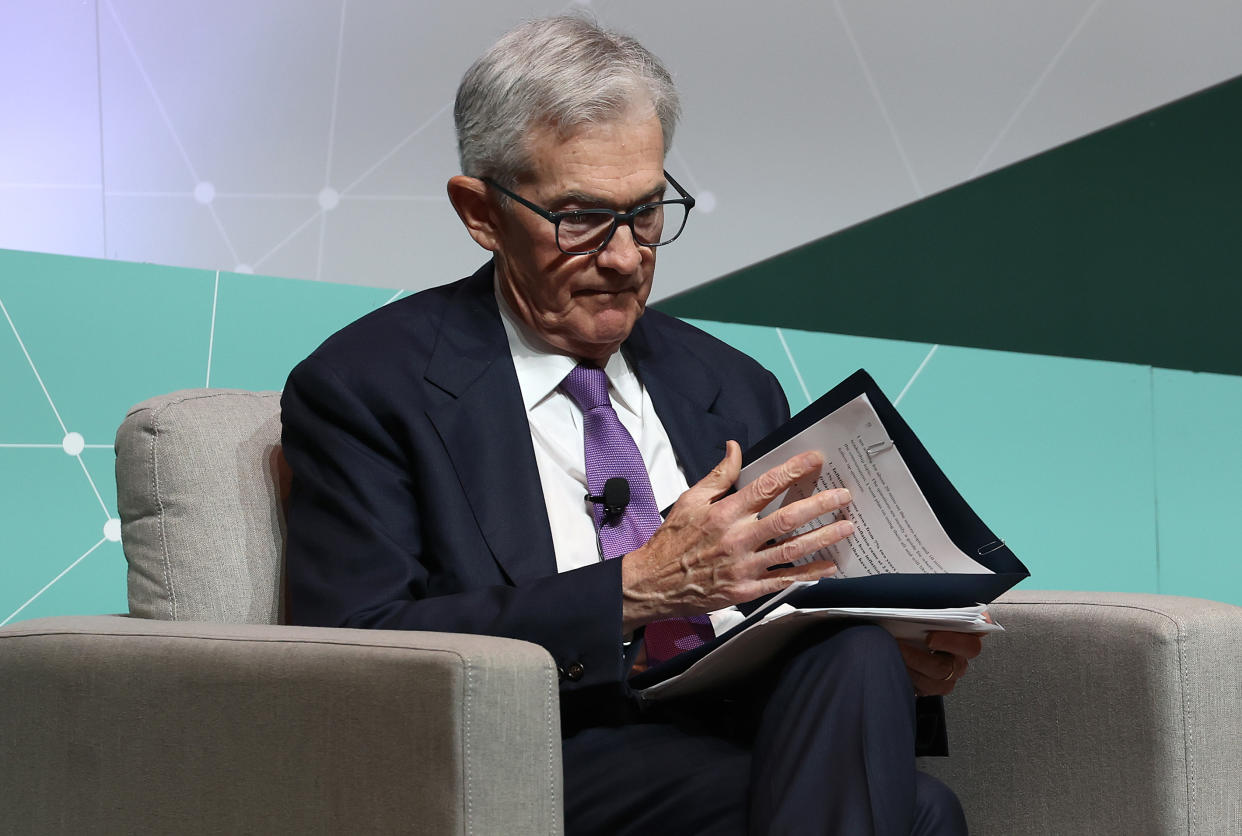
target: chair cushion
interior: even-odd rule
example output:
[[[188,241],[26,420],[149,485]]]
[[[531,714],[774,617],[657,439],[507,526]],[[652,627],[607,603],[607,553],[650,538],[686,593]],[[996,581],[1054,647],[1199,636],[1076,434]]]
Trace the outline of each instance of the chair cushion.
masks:
[[[282,497],[287,493],[288,471],[280,452],[279,393],[197,388],[145,400],[130,410],[116,435],[116,476],[123,545],[128,565],[128,596],[131,615],[154,619],[250,623],[277,623],[280,617],[284,520]]]

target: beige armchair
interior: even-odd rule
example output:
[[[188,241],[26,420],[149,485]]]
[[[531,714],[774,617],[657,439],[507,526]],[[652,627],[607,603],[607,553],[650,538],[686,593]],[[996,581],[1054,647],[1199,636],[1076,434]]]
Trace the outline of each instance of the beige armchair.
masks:
[[[129,574],[131,616],[36,619],[0,629],[0,823],[19,833],[398,833],[554,834],[561,831],[561,775],[556,675],[548,653],[528,643],[486,637],[279,626],[282,528],[278,394],[195,389],[153,399],[133,408],[117,434],[118,495]],[[993,637],[947,705],[952,757],[922,762],[958,790],[975,834],[1239,834],[1242,826],[1242,608],[1197,599],[1098,593],[1011,592],[992,608],[1008,631]]]
[[[118,505],[129,572],[130,616],[34,619],[0,630],[0,831],[27,834],[443,833],[552,834],[561,832],[561,772],[557,677],[551,658],[541,647],[515,640],[437,633],[279,626],[283,529],[279,394],[199,389],[156,398],[132,408],[117,434]]]

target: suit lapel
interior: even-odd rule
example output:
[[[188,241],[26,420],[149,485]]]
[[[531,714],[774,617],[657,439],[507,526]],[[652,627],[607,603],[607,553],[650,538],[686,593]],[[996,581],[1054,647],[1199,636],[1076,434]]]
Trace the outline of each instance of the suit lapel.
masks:
[[[427,413],[446,448],[481,533],[505,574],[515,584],[556,573],[554,548],[519,384],[510,357],[507,339],[496,308],[492,287],[492,271],[490,263],[461,285],[457,296],[447,307],[425,378],[450,397]]]
[[[719,378],[714,370],[668,338],[668,330],[658,318],[646,315],[637,322],[625,348],[650,396],[690,485],[695,484],[723,459],[727,439],[737,440],[745,450],[748,443],[746,425],[726,418],[713,411],[720,388]]]
[[[521,394],[493,294],[493,273],[490,263],[460,285],[457,296],[447,305],[425,378],[447,395],[444,402],[426,411],[447,451],[480,530],[495,559],[512,582],[519,583],[556,573],[554,548]],[[745,425],[712,412],[720,387],[717,372],[670,339],[667,326],[656,315],[640,318],[624,348],[648,391],[690,485],[698,481],[722,459],[727,439],[735,439],[745,447],[749,441]]]

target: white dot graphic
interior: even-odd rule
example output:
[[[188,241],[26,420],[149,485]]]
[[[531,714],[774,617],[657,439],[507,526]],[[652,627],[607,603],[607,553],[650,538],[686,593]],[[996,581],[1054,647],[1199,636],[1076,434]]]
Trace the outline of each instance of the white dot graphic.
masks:
[[[254,270],[251,265],[243,263],[238,263],[232,271],[239,274],[253,274]]]
[[[62,448],[64,452],[71,456],[77,456],[84,450],[85,444],[83,436],[76,432],[70,432],[62,439]]]
[[[340,196],[338,191],[330,187],[326,187],[318,194],[318,202],[321,208],[325,211],[330,211],[338,205],[340,200]]]
[[[205,181],[197,184],[194,189],[194,197],[197,202],[206,205],[213,202],[215,195],[215,186],[210,182]]]
[[[104,537],[109,541],[118,543],[121,539],[121,523],[119,519],[113,518],[109,518],[103,527],[103,531]]]
[[[717,205],[716,195],[711,191],[702,191],[696,198],[695,208],[709,214],[713,212]]]

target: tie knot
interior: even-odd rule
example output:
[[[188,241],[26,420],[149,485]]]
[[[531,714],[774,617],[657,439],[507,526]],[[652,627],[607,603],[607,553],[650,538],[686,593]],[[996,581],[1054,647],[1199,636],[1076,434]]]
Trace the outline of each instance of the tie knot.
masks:
[[[562,380],[561,387],[579,406],[585,412],[610,404],[607,377],[603,369],[591,366],[578,365]]]

